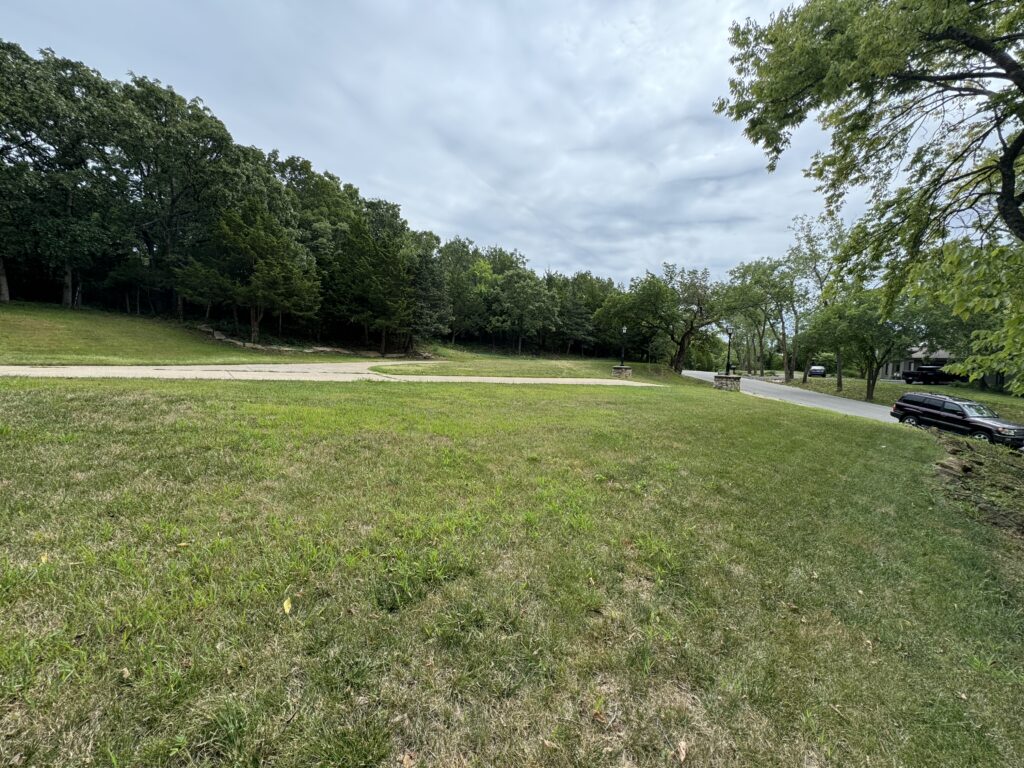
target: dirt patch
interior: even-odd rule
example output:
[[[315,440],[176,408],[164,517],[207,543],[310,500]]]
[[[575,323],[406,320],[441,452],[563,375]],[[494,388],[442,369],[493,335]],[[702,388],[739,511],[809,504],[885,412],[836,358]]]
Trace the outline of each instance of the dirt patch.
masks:
[[[966,505],[982,519],[991,524],[1010,531],[1019,536],[1024,536],[1024,453],[981,441],[972,441],[941,434],[938,438],[948,454],[936,464],[937,471],[945,481],[945,492],[951,498]]]

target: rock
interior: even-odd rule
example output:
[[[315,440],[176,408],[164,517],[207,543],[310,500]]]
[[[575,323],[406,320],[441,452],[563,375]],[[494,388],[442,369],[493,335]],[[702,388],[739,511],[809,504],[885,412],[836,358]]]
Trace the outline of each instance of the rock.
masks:
[[[316,346],[307,348],[302,351],[309,353],[320,353],[343,354],[353,354],[352,352],[346,349],[327,346]]]
[[[226,335],[219,331],[212,331],[213,337],[216,340],[228,340]]]
[[[197,330],[204,333],[211,334],[215,333],[213,328],[205,324],[201,324],[197,326]]]

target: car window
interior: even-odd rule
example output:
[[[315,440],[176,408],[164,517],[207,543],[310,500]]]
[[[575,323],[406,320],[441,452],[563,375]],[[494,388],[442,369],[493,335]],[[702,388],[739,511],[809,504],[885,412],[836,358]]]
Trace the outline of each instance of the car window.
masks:
[[[998,418],[998,414],[987,406],[977,403],[964,403],[963,406],[969,415],[976,417],[987,418]]]
[[[904,395],[901,399],[905,402],[913,404],[922,404],[923,398],[919,395],[913,394]]]
[[[942,409],[944,401],[933,398],[923,398],[922,405],[931,408],[938,410]]]
[[[963,408],[959,405],[950,401],[946,401],[943,405],[943,410],[952,413],[961,415],[965,414]]]

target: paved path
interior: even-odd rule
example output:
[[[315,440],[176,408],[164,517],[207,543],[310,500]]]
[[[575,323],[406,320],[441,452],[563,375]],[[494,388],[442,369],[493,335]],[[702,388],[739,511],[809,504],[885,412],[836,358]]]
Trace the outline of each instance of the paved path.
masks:
[[[896,423],[889,414],[889,407],[831,395],[787,385],[775,384],[747,378],[741,378],[741,391],[748,394],[836,412],[891,423]],[[686,376],[711,382],[715,375],[711,372],[686,370],[681,373]]]
[[[263,364],[231,365],[227,364],[127,366],[87,365],[61,366],[0,366],[0,376],[15,376],[57,378],[110,378],[183,379],[289,381],[315,381],[346,382],[364,380],[402,382],[522,384],[586,385],[646,387],[662,385],[619,379],[575,378],[417,375],[396,376],[373,371],[369,368],[407,364],[422,364],[424,361],[371,361],[344,363]]]

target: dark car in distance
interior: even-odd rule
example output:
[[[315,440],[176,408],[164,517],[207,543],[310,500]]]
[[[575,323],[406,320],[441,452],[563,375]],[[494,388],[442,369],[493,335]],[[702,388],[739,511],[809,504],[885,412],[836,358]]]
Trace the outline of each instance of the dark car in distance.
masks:
[[[932,365],[921,365],[915,370],[910,370],[902,372],[902,377],[905,382],[909,384],[919,383],[922,384],[944,384],[959,381],[965,381],[964,377],[958,376],[944,371],[942,366]]]
[[[902,395],[892,407],[890,415],[905,424],[913,426],[932,427],[1017,448],[1024,447],[1024,426],[1002,419],[987,405],[959,397],[926,393],[912,392]]]

